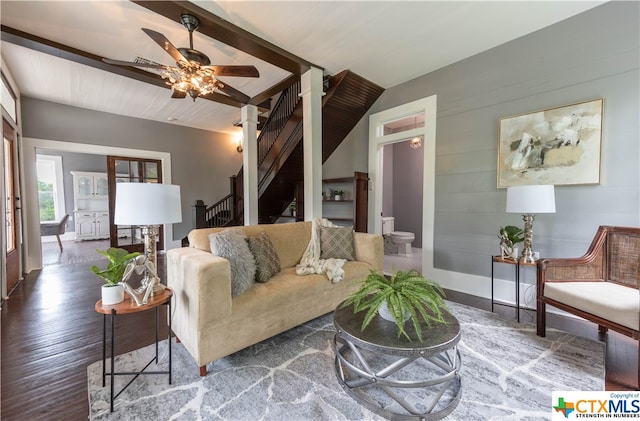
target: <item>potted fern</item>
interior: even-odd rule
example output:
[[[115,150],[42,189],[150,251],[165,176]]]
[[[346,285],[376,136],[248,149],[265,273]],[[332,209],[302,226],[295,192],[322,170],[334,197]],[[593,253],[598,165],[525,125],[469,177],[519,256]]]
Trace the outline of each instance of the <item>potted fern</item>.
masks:
[[[106,256],[109,262],[105,269],[101,269],[94,265],[91,267],[91,271],[104,280],[105,284],[102,287],[102,305],[113,305],[124,301],[124,288],[120,283],[123,277],[127,264],[133,259],[141,253],[137,252],[129,252],[125,249],[112,247],[107,250],[95,250],[100,254]]]
[[[389,278],[378,272],[372,270],[363,282],[362,286],[340,306],[344,307],[353,304],[354,312],[366,311],[361,328],[364,331],[377,314],[395,323],[398,329],[398,338],[403,335],[410,341],[412,340],[405,328],[406,321],[410,319],[418,339],[422,343],[422,334],[421,319],[429,326],[433,323],[446,323],[442,311],[448,311],[444,299],[444,292],[441,286],[435,282],[427,279],[414,269],[406,271],[398,271]],[[388,315],[385,313],[388,308]]]

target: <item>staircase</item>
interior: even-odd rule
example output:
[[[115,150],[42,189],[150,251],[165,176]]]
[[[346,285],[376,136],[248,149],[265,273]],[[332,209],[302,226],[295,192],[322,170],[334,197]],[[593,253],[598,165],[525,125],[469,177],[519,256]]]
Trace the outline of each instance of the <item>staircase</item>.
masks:
[[[258,138],[258,195],[259,223],[273,223],[281,216],[294,197],[297,184],[301,185],[303,179],[302,102],[299,95],[301,90],[299,81],[282,93]],[[322,100],[322,163],[324,163],[383,92],[382,88],[346,69],[336,75],[325,80],[325,95]],[[206,209],[206,213],[195,219],[196,227],[209,226],[242,225],[243,194],[242,168],[237,176],[231,177],[231,193],[220,201]]]

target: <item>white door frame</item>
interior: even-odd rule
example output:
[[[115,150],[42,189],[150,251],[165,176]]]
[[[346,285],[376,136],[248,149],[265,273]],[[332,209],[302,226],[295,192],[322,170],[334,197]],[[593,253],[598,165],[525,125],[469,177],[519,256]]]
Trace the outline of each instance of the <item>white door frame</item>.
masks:
[[[170,184],[172,180],[171,169],[171,153],[125,148],[111,146],[58,141],[24,137],[22,141],[22,159],[24,171],[22,181],[24,185],[24,195],[27,202],[33,204],[38,204],[36,165],[36,149],[46,149],[70,152],[103,155],[125,156],[161,160],[163,183]],[[39,207],[34,205],[24,208],[24,219],[23,228],[25,239],[24,243],[26,260],[24,271],[28,273],[33,270],[42,268],[42,253],[39,224]],[[164,230],[165,250],[180,246],[179,241],[174,241],[172,225],[165,225]]]
[[[374,201],[369,204],[369,232],[382,234],[382,222],[381,218],[382,206],[383,170],[383,146],[402,141],[415,136],[424,136],[423,147],[424,160],[423,181],[423,236],[422,273],[425,277],[436,281],[445,288],[485,298],[490,297],[490,283],[487,277],[434,268],[435,181],[437,97],[435,95],[374,114],[370,116],[369,129],[369,168],[370,188],[373,192]],[[387,135],[383,134],[382,129],[385,123],[423,112],[425,117],[424,127]],[[513,282],[496,280],[496,298],[505,297],[503,301],[508,302],[513,295]]]
[[[382,234],[382,221],[381,216],[383,199],[382,195],[383,179],[383,146],[403,141],[416,136],[423,136],[423,161],[424,165],[423,176],[422,231],[422,273],[427,277],[431,277],[433,273],[433,261],[435,177],[435,160],[437,96],[433,95],[371,115],[369,119],[369,169],[370,187],[372,191],[374,200],[369,206],[369,224],[368,231],[377,234]],[[423,127],[386,135],[383,132],[383,127],[386,123],[417,114],[424,113],[425,119]]]

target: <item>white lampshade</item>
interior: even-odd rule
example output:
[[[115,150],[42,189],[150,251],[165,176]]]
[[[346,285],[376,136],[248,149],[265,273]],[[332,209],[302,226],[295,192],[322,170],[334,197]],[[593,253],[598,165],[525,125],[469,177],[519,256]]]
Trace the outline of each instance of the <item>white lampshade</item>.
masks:
[[[527,185],[525,186],[516,186],[508,187],[507,191],[506,208],[506,212],[511,213],[527,214],[556,213],[555,204],[554,185]]]
[[[157,225],[182,222],[181,207],[180,186],[176,185],[147,183],[117,183],[116,188],[114,223],[118,225]]]

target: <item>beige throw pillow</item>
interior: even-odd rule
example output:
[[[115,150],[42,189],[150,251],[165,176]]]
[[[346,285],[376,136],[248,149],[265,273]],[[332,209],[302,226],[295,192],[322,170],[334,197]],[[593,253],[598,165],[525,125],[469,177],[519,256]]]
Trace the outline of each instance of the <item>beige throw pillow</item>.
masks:
[[[353,229],[350,227],[321,227],[320,235],[321,249],[321,259],[333,258],[351,260],[355,260],[355,257],[353,241]]]
[[[281,267],[279,258],[275,249],[266,232],[262,231],[257,235],[246,239],[250,250],[254,257],[256,264],[256,273],[255,280],[262,283],[266,282],[274,275],[280,272]]]

